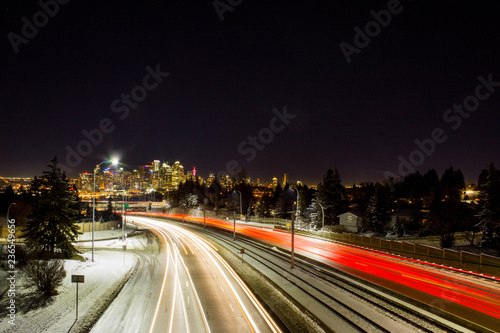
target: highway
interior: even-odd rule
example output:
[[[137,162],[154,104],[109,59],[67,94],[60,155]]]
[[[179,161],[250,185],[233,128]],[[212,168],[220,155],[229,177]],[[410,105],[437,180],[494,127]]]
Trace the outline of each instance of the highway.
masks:
[[[429,307],[437,308],[493,331],[500,331],[500,281],[493,279],[489,279],[441,268],[434,265],[383,253],[296,235],[295,240],[295,252],[314,259],[337,269],[424,303]],[[256,227],[242,223],[238,223],[236,229],[237,233],[257,239],[286,250],[290,250],[291,238],[289,233]],[[233,231],[233,222],[212,219],[206,219],[206,223]],[[203,218],[183,217],[197,223],[203,222]]]
[[[278,326],[242,281],[217,253],[217,249],[193,233],[177,226],[176,224],[143,217],[133,216],[134,223],[149,228],[159,237],[162,251],[153,258],[144,258],[137,275],[132,278],[95,326],[92,332],[209,332],[282,332]]]

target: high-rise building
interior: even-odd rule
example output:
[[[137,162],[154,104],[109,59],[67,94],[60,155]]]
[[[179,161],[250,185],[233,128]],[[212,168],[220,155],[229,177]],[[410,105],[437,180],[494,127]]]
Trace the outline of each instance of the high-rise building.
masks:
[[[89,192],[93,190],[93,173],[90,173],[86,172],[79,175],[80,177],[80,191],[82,191]]]
[[[272,187],[275,188],[276,188],[276,187],[278,184],[278,179],[275,177],[273,177],[272,180]]]
[[[185,178],[184,169],[182,165],[181,165],[179,161],[176,161],[172,166],[171,168],[172,172],[172,178],[171,183],[172,189],[177,189],[179,185]]]
[[[215,174],[211,173],[207,179],[206,183],[207,187],[210,187],[215,179]]]
[[[160,169],[160,160],[154,160],[153,165],[153,170],[155,174],[158,173],[159,173]]]
[[[283,185],[282,183],[283,188],[285,187],[289,180],[288,178],[288,174],[286,172],[283,177]]]

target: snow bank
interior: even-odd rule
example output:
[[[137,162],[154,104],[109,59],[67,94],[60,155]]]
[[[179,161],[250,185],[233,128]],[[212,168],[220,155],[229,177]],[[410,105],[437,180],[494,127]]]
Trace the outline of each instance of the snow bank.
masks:
[[[137,266],[138,257],[134,254],[126,252],[124,262],[124,253],[120,251],[96,251],[95,256],[95,262],[90,261],[91,253],[87,253],[83,255],[87,260],[84,262],[72,260],[65,260],[65,267],[67,275],[62,284],[58,289],[59,294],[55,296],[39,308],[25,312],[21,308],[17,308],[15,326],[9,324],[5,309],[9,301],[5,294],[0,301],[0,331],[15,332],[68,332],[71,327],[71,332],[83,331],[95,322],[121,289]],[[27,286],[22,274],[18,272],[16,300],[16,304],[26,304],[34,299],[33,294],[35,289]],[[85,275],[85,282],[79,285],[78,320],[75,324],[76,312],[76,284],[70,282],[72,274]]]

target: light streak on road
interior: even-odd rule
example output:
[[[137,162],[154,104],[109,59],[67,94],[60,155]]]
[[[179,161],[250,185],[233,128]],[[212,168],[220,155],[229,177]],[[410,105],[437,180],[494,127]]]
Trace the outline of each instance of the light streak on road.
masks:
[[[295,235],[295,251],[356,276],[410,297],[426,304],[454,314],[465,319],[496,330],[500,327],[500,287],[498,278],[473,273],[469,274],[458,269],[448,268],[444,266],[401,257],[377,251]],[[290,234],[284,232],[250,226],[239,223],[235,229],[238,233],[267,242],[269,244],[286,250],[290,250]],[[206,224],[233,231],[233,223],[207,218]],[[203,224],[203,218],[182,216],[182,218],[196,223]],[[486,279],[472,281],[467,275],[482,277]],[[453,274],[458,271],[462,274]]]
[[[175,311],[176,307],[175,304],[177,300],[177,293],[180,288],[180,282],[178,274],[178,264],[177,260],[180,256],[179,252],[169,235],[161,228],[151,223],[149,223],[145,220],[141,220],[141,224],[147,225],[161,235],[165,243],[167,254],[167,263],[162,286],[155,311],[154,317],[150,327],[149,333],[154,332],[157,318],[163,299],[164,293],[167,283],[167,277],[169,269],[169,264],[171,260],[175,262],[174,267],[175,271],[174,288],[171,307],[171,314],[169,324],[169,332],[172,332],[173,328]],[[193,284],[187,268],[183,263],[183,266],[191,283],[192,289],[204,324],[205,330],[207,333],[211,332],[203,308]],[[186,332],[190,332],[189,322],[186,307],[182,305]],[[179,300],[183,303],[182,298]],[[176,255],[174,259],[174,251]]]
[[[208,296],[199,295],[196,287],[197,280],[193,281],[190,271],[184,258],[199,258],[204,264],[202,268],[207,276],[211,272],[215,279],[210,278],[211,284],[218,279],[223,285],[218,284],[222,292],[218,291],[213,297],[219,297],[218,303],[224,302],[228,312],[224,315],[236,319],[234,304],[244,320],[245,324],[241,322],[237,325],[245,325],[250,332],[281,332],[281,330],[257,299],[235,272],[217,252],[215,247],[195,234],[173,224],[169,224],[152,219],[135,217],[133,221],[156,231],[165,241],[167,253],[167,268],[165,272],[162,288],[149,333],[155,332],[165,325],[158,324],[160,313],[164,313],[168,307],[169,312],[169,319],[161,318],[162,322],[168,321],[168,332],[192,331],[198,333],[202,329],[210,333],[211,328],[208,320],[203,307],[203,299]],[[198,306],[198,314],[188,311],[189,295],[193,296]],[[181,287],[181,273],[190,288],[189,293]],[[202,328],[193,323],[193,315],[203,322]],[[184,324],[181,328],[179,320],[183,318]],[[169,304],[164,303],[168,298]],[[225,325],[232,325],[226,321]],[[168,289],[170,293],[163,292]],[[166,276],[170,273],[170,279]]]
[[[170,256],[167,256],[167,262],[162,285],[161,290],[157,304],[152,322],[150,328],[149,333],[152,333],[155,324],[159,309],[160,305],[160,300],[162,299],[166,283],[170,260]],[[163,233],[159,232],[160,235],[162,236],[167,247],[167,251],[170,252],[170,245],[169,245],[165,236]]]

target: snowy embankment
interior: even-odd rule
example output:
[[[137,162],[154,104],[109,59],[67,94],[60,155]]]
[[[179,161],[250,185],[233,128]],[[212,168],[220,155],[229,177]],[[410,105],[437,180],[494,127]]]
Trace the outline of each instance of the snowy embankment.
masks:
[[[95,262],[91,262],[91,253],[87,252],[82,256],[88,259],[84,262],[72,260],[65,260],[65,269],[67,274],[61,286],[57,289],[59,294],[46,301],[42,299],[34,306],[34,295],[35,289],[26,285],[22,273],[18,272],[16,284],[16,304],[22,305],[23,309],[27,307],[37,308],[24,312],[21,307],[16,308],[15,326],[11,325],[5,311],[9,299],[5,294],[0,301],[0,332],[56,332],[85,332],[90,328],[116,296],[133,272],[138,262],[138,258],[134,253],[125,252],[125,261],[123,251],[95,251]],[[76,313],[76,284],[71,282],[71,275],[85,275],[85,282],[80,284],[78,288],[78,319],[75,323]]]

